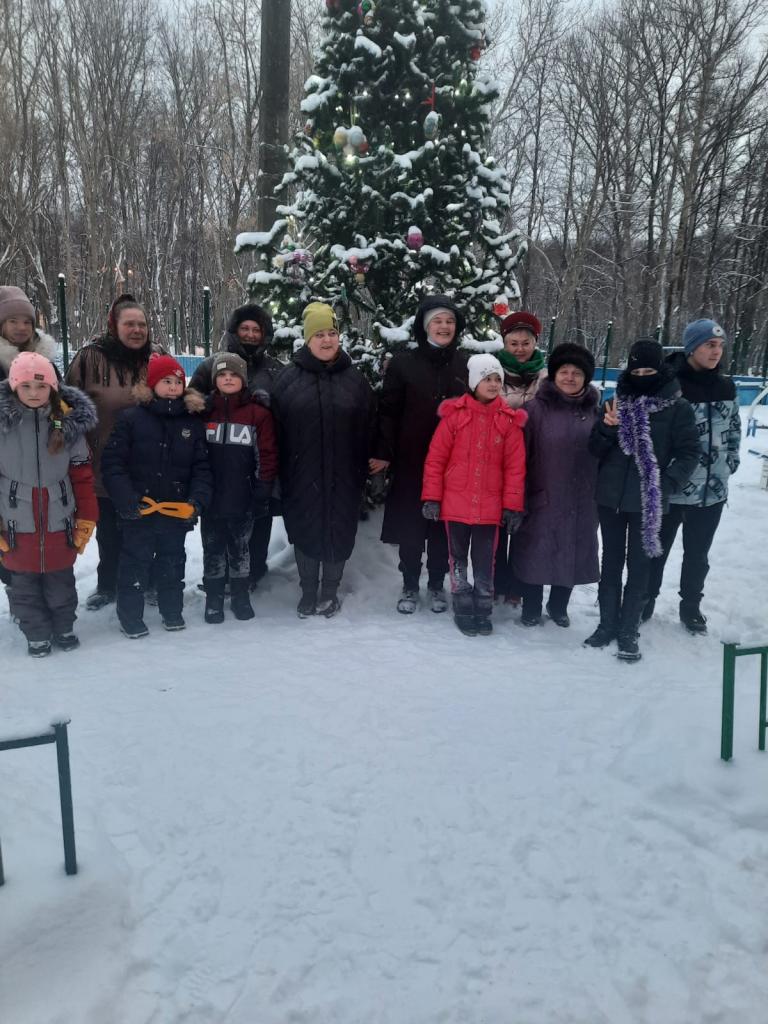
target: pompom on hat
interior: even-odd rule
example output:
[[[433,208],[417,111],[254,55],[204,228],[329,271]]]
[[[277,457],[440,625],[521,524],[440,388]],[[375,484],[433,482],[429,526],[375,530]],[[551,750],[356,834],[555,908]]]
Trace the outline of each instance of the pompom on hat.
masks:
[[[539,319],[533,314],[524,310],[519,310],[509,314],[501,323],[500,331],[502,338],[512,331],[518,329],[524,329],[535,335],[537,341],[541,334],[542,325]]]
[[[182,384],[186,385],[186,376],[183,368],[176,359],[169,355],[159,354],[153,354],[149,360],[147,371],[147,386],[153,390],[159,381],[168,376],[177,378],[181,380]]]
[[[713,339],[721,339],[725,344],[726,338],[725,330],[718,323],[711,319],[703,318],[688,324],[683,333],[683,345],[686,356],[690,356],[699,346]]]
[[[495,356],[485,353],[472,356],[467,362],[469,387],[470,391],[474,392],[480,382],[489,376],[495,374],[499,376],[500,380],[504,380],[502,365]]]
[[[15,392],[20,384],[35,382],[44,383],[51,387],[54,391],[58,391],[58,380],[54,366],[50,361],[39,353],[29,352],[24,352],[15,357],[10,366],[8,377],[11,389]]]

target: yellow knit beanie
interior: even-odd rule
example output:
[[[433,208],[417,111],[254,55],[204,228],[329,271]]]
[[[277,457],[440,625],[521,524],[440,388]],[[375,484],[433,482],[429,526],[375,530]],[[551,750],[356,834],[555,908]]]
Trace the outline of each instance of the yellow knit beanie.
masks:
[[[331,306],[320,302],[312,302],[306,306],[303,312],[303,335],[306,343],[317,332],[325,330],[338,330],[338,324],[336,316]]]

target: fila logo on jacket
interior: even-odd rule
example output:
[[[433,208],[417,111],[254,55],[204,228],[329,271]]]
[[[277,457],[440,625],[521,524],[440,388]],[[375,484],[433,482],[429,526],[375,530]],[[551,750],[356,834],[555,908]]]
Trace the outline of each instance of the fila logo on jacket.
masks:
[[[216,444],[246,446],[256,447],[256,428],[251,425],[225,422],[208,422],[206,426],[206,439],[209,444]]]

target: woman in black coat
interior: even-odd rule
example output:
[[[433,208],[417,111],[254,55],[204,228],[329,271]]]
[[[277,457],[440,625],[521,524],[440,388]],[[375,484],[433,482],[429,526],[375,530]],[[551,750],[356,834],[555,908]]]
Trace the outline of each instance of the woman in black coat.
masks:
[[[683,489],[698,463],[699,441],[692,406],[681,397],[680,386],[664,360],[662,347],[651,339],[639,339],[630,350],[627,369],[618,377],[616,399],[605,405],[602,417],[593,427],[588,450],[599,460],[596,494],[603,549],[599,590],[600,626],[585,642],[592,647],[604,647],[617,638],[619,659],[634,661],[641,658],[636,636],[646,597],[651,561],[661,550],[659,535],[662,515],[666,511],[670,494]],[[627,561],[627,581],[622,593],[622,572]]]
[[[423,552],[427,548],[428,587],[433,611],[444,611],[447,606],[443,585],[448,568],[448,546],[444,524],[425,520],[422,514],[421,492],[423,469],[432,436],[438,424],[437,408],[443,400],[464,394],[467,389],[467,356],[458,350],[459,339],[465,325],[464,318],[452,301],[445,296],[436,295],[423,300],[416,314],[413,329],[418,347],[395,355],[388,366],[379,400],[377,440],[370,470],[379,473],[391,465],[392,481],[386,504],[381,540],[399,545],[400,570],[403,575],[403,590],[397,604],[398,611],[407,615],[416,611]]]
[[[339,610],[338,590],[345,563],[353,551],[367,469],[374,394],[364,377],[352,364],[349,355],[341,349],[336,317],[330,306],[315,302],[306,307],[303,317],[305,344],[278,378],[272,391],[272,409],[278,430],[282,507],[288,538],[294,545],[302,593],[297,611],[301,618],[317,613],[329,618]]]

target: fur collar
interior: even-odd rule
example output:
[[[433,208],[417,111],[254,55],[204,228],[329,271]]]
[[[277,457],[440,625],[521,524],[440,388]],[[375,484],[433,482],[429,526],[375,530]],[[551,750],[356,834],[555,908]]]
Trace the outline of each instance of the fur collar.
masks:
[[[0,335],[0,366],[7,376],[14,358],[22,351],[29,351],[38,353],[55,363],[58,353],[57,344],[51,336],[37,329],[34,338],[31,344],[22,348],[16,346]]]
[[[166,414],[178,415],[185,411],[191,414],[204,412],[206,404],[204,396],[194,389],[186,389],[180,399],[159,399],[146,383],[142,381],[132,387],[132,395],[135,405],[149,407],[156,403],[153,410],[159,413]]]
[[[58,391],[63,407],[62,431],[66,445],[72,444],[89,431],[93,430],[97,424],[97,412],[94,404],[88,395],[76,388],[61,384]],[[8,381],[2,381],[0,385],[0,433],[9,433],[21,423],[25,408],[18,400],[12,391]]]

